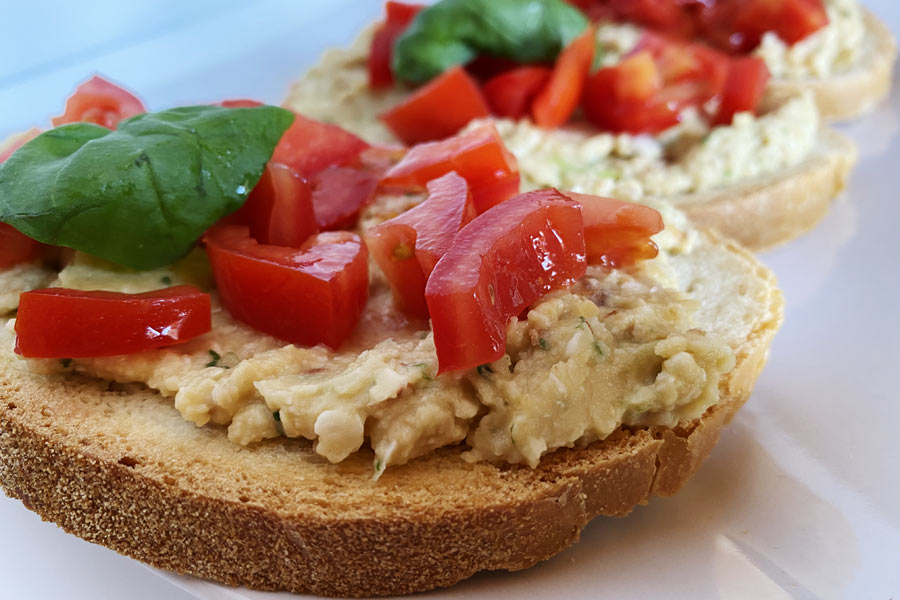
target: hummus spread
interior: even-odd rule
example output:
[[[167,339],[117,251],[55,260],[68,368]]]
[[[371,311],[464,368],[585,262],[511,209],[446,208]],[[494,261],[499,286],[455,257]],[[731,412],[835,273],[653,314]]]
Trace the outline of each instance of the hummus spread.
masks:
[[[497,362],[467,371],[436,375],[437,361],[432,334],[426,321],[409,320],[395,309],[391,292],[377,268],[372,268],[371,298],[354,335],[337,353],[322,346],[299,349],[232,320],[213,297],[213,331],[182,345],[125,356],[67,360],[28,360],[29,368],[40,373],[75,372],[119,382],[140,382],[174,400],[175,408],[195,425],[226,425],[230,440],[243,445],[283,435],[314,440],[316,453],[338,463],[368,442],[374,451],[376,477],[389,465],[402,464],[443,446],[467,443],[464,459],[536,465],[544,453],[605,438],[621,425],[673,425],[696,418],[718,400],[719,379],[734,367],[734,353],[724,341],[697,328],[691,317],[700,304],[673,286],[678,279],[670,273],[667,256],[689,251],[694,239],[670,227],[659,239],[662,255],[624,271],[592,267],[574,287],[549,294],[508,327],[507,353]],[[135,274],[80,255],[59,274],[57,283],[72,288],[138,292],[178,283],[210,284],[199,251],[170,268]],[[361,222],[370,226],[421,200],[418,196],[384,196],[367,209]]]
[[[492,118],[509,150],[517,157],[525,190],[549,186],[635,201],[702,192],[786,169],[802,162],[814,150],[819,130],[819,114],[811,94],[785,99],[770,99],[759,118],[747,113],[738,114],[731,125],[711,128],[694,109],[685,110],[680,124],[657,136],[602,133],[586,122],[577,122],[549,132],[527,120],[515,121]],[[401,102],[409,92],[399,87],[382,90],[369,89],[366,62],[372,30],[366,30],[349,49],[330,50],[293,88],[285,105],[314,118],[334,122],[371,142],[396,143],[396,137],[378,120],[377,115]],[[639,41],[641,31],[630,25],[608,25],[598,28],[598,39],[605,50],[600,61],[613,64]]]

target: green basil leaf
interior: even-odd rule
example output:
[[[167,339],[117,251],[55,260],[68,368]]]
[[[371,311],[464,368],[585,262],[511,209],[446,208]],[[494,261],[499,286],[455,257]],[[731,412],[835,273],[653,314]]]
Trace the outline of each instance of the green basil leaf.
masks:
[[[392,56],[392,70],[399,79],[414,84],[422,84],[454,66],[467,63],[481,54],[510,58],[519,62],[553,61],[563,48],[585,30],[589,23],[582,13],[564,0],[442,0],[421,11],[408,28],[396,41]]]
[[[43,133],[20,148],[0,168],[0,220],[43,243],[70,247],[134,269],[153,269],[169,264],[186,254],[205,230],[222,217],[240,208],[257,182],[282,135],[294,119],[292,112],[272,106],[233,109],[211,106],[193,106],[139,115],[120,123],[115,132],[89,123],[68,124]]]

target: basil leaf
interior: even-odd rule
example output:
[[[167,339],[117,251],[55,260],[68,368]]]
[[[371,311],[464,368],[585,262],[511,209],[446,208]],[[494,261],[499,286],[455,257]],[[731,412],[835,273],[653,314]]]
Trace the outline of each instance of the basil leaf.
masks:
[[[482,53],[511,59],[521,62],[550,61],[555,59],[563,48],[585,30],[589,23],[580,11],[563,0],[443,0],[421,11],[406,31],[396,40],[392,56],[392,70],[399,79],[414,84],[424,83],[454,66],[467,63]]]
[[[71,247],[133,269],[153,269],[169,264],[186,254],[205,230],[223,216],[238,209],[258,181],[279,140],[294,118],[289,110],[269,106],[231,109],[211,106],[193,106],[139,115],[120,123],[115,132],[89,123],[73,123],[45,132],[21,147],[0,168],[0,220],[42,243]]]

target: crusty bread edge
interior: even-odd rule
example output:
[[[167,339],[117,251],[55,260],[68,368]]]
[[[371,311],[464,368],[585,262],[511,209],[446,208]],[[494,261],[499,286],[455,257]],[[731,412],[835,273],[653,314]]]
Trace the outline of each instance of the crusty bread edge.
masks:
[[[15,409],[17,396],[47,393],[40,382],[8,369],[0,369],[0,483],[10,496],[21,499],[27,507],[71,533],[154,566],[234,585],[336,596],[389,595],[415,592],[453,584],[481,570],[526,568],[557,553],[578,540],[582,528],[596,515],[624,515],[654,495],[672,495],[689,479],[717,441],[721,430],[745,401],[768,356],[769,345],[781,321],[783,309],[780,293],[772,294],[768,320],[760,322],[737,352],[737,366],[721,384],[721,401],[694,423],[675,429],[658,428],[618,431],[606,440],[584,449],[566,449],[549,454],[535,470],[519,466],[498,474],[498,478],[527,478],[534,492],[501,506],[437,514],[413,514],[409,518],[321,520],[300,514],[287,518],[261,506],[208,497],[147,477],[126,462],[101,459],[63,437],[50,420]],[[773,289],[775,278],[746,251],[729,241],[718,241],[745,261]],[[610,446],[619,451],[611,461],[603,449]]]
[[[868,51],[863,54],[858,64],[847,70],[826,78],[811,78],[799,80],[776,79],[771,82],[770,89],[781,94],[799,93],[809,89],[813,93],[821,114],[825,120],[848,120],[870,112],[888,93],[891,86],[893,66],[897,55],[897,46],[896,41],[887,26],[870,11],[863,8],[863,19],[867,41],[872,41]]]
[[[830,129],[824,129],[820,134],[816,151],[800,165],[744,184],[729,186],[701,193],[671,199],[674,204],[683,210],[697,226],[713,229],[755,251],[765,250],[792,240],[814,227],[827,213],[833,200],[844,190],[857,159],[857,149],[850,139]]]

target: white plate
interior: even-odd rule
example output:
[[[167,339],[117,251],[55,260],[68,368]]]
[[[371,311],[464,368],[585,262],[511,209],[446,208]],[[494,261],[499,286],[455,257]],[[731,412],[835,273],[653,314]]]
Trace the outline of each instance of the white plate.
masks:
[[[586,528],[580,543],[551,560],[523,572],[481,574],[457,586],[427,595],[434,598],[655,597],[678,598],[900,598],[900,479],[898,473],[900,406],[895,376],[900,370],[900,185],[900,94],[896,92],[876,113],[844,129],[860,144],[861,160],[846,196],[816,230],[786,247],[762,257],[777,273],[787,299],[786,324],[776,339],[769,362],[748,405],[739,414],[698,474],[674,499],[657,499],[625,519],[598,519]],[[0,65],[0,136],[21,129],[57,113],[68,90],[89,72],[102,71],[141,92],[152,108],[226,97],[255,97],[274,102],[325,47],[348,42],[356,30],[380,13],[380,1],[166,1],[144,6],[98,1],[87,8],[64,3],[17,5],[9,22],[33,22],[0,37],[0,55],[16,59]],[[154,571],[185,593],[114,553],[67,536],[6,498],[0,500],[2,597],[112,597],[151,598],[254,599],[298,598],[227,588],[196,579]],[[867,2],[897,33],[900,29],[900,5],[889,0]],[[55,22],[38,25],[26,15],[56,15]]]

